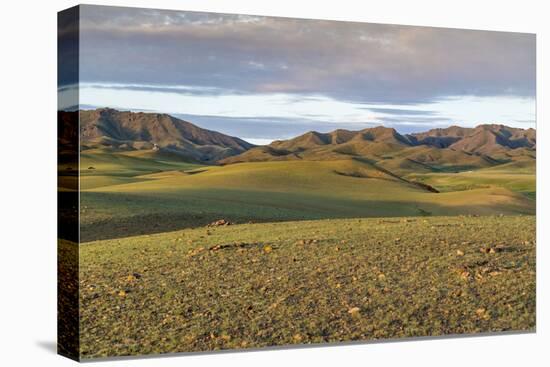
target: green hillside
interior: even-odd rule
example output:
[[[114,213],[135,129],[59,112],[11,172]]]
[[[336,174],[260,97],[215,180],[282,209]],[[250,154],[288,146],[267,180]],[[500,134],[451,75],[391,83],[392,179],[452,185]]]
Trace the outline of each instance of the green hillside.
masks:
[[[350,159],[335,161],[286,161],[242,163],[223,166],[198,166],[182,162],[154,160],[120,154],[107,154],[99,152],[84,154],[83,167],[93,164],[95,169],[87,170],[81,180],[81,232],[83,241],[159,232],[203,225],[221,218],[241,223],[250,221],[259,222],[335,218],[477,214],[534,214],[535,202],[521,192],[534,192],[534,176],[525,174],[522,184],[510,185],[510,172],[492,172],[489,181],[482,176],[456,175],[456,178],[467,177],[477,183],[466,190],[462,187],[453,188],[439,176],[400,177],[369,161]],[[414,182],[423,182],[445,192],[435,193]]]
[[[536,161],[530,158],[525,159],[482,169],[449,174],[450,173],[423,173],[417,174],[415,173],[404,176],[410,179],[432,185],[444,192],[467,190],[494,187],[502,187],[524,195],[535,200],[536,194]]]
[[[178,170],[195,169],[201,165],[185,162],[182,158],[178,156],[150,150],[132,151],[115,151],[107,149],[91,149],[83,151],[80,155],[80,160],[81,174],[80,181],[81,189],[86,190],[91,188],[143,181],[146,179],[138,176],[170,170]]]

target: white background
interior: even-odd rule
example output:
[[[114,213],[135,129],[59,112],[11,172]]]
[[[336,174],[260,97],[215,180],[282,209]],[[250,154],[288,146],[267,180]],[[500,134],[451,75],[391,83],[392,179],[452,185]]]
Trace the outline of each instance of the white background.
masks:
[[[55,354],[56,320],[56,11],[78,4],[73,1],[54,0],[38,1],[7,0],[2,3],[0,43],[0,270],[0,366],[32,366],[67,365],[75,363]],[[97,4],[116,5],[327,19],[528,32],[537,33],[538,90],[537,95],[538,169],[537,334],[398,342],[331,347],[216,354],[112,361],[102,362],[102,365],[170,366],[181,365],[265,366],[278,365],[341,365],[345,364],[446,366],[537,366],[550,364],[550,342],[549,221],[548,179],[548,143],[550,139],[547,123],[549,97],[550,41],[548,10],[544,8],[545,0],[490,1],[392,0],[364,1],[248,0],[217,1],[213,0],[148,1],[93,1]]]

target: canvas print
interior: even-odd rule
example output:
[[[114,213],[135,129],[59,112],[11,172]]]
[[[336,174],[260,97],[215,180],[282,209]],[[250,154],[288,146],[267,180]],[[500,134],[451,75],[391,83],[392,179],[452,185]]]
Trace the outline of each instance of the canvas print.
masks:
[[[59,12],[58,118],[59,276],[59,353],[77,359],[185,352],[205,352],[333,343],[535,331],[536,189],[535,34],[504,32],[84,5]]]

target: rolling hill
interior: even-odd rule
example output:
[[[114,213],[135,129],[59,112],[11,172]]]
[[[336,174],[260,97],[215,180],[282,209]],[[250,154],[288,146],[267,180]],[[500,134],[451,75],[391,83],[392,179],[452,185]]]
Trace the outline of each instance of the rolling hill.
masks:
[[[132,164],[126,171],[95,169],[81,177],[81,237],[83,241],[121,237],[203,226],[221,218],[237,223],[258,222],[270,222],[342,218],[412,216],[521,214],[530,215],[535,213],[535,202],[527,193],[534,192],[534,175],[530,173],[513,174],[514,168],[500,172],[452,174],[432,173],[418,174],[414,177],[397,175],[371,162],[359,159],[350,159],[327,161],[314,161],[300,160],[238,163],[224,166],[180,167],[173,165],[162,166],[162,173],[152,168],[149,161],[120,159],[116,164]],[[135,165],[138,161],[143,165],[138,173]],[[127,172],[127,176],[118,176],[119,172]]]
[[[182,159],[193,162],[212,162],[241,153],[253,147],[253,145],[241,139],[201,128],[191,123],[166,114],[119,111],[107,108],[92,110],[80,110],[80,133],[81,145],[85,148],[109,148],[122,151],[145,150],[163,151],[177,155]]]

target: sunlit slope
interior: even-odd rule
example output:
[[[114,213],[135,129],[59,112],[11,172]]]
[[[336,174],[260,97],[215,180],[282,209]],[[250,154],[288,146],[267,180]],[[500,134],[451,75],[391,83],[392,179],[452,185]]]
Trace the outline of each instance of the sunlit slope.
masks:
[[[80,164],[81,170],[80,185],[82,190],[105,186],[144,181],[148,178],[139,176],[173,170],[185,170],[200,167],[199,165],[183,161],[180,157],[162,152],[156,152],[151,150],[123,152],[104,149],[91,149],[83,151],[80,155]]]
[[[512,162],[493,167],[457,173],[425,173],[405,175],[406,178],[422,182],[436,187],[441,191],[445,192],[489,188],[498,187],[502,187],[530,198],[534,199],[536,195],[536,183],[535,160],[530,158]]]
[[[169,177],[152,182],[121,185],[99,189],[95,191],[137,192],[148,191],[177,192],[187,189],[197,189],[218,188],[257,191],[315,193],[331,196],[344,197],[356,197],[356,194],[366,193],[372,190],[377,190],[379,195],[390,196],[399,191],[423,191],[391,175],[377,169],[368,163],[352,160],[342,160],[340,161],[296,161],[243,163],[224,166],[211,166],[187,171],[187,175]]]
[[[210,350],[221,348],[254,348],[277,345],[461,334],[497,331],[529,331],[535,328],[535,218],[528,216],[484,216],[480,217],[453,217],[350,219],[248,224],[223,227],[190,229],[158,234],[87,243],[80,246],[81,352],[85,357]]]
[[[341,161],[302,161],[241,163],[227,166],[200,168],[198,174],[191,170],[183,174],[159,174],[160,179],[105,187],[92,190],[98,192],[143,193],[156,192],[169,195],[182,193],[191,190],[195,192],[204,191],[244,191],[252,193],[289,194],[298,194],[306,196],[321,195],[329,200],[336,199],[361,201],[352,207],[363,208],[366,202],[385,201],[399,203],[403,203],[409,200],[419,203],[447,206],[500,204],[504,206],[493,209],[507,210],[506,205],[517,205],[522,206],[521,197],[503,188],[494,187],[471,190],[466,197],[464,192],[452,192],[436,194],[378,169],[368,163],[355,160]],[[514,175],[508,174],[502,179],[494,178],[495,184]],[[491,175],[479,169],[477,176]],[[453,174],[457,177],[468,176],[469,173]],[[223,200],[232,201],[231,196]],[[534,180],[530,176],[525,179]]]
[[[456,151],[448,149],[438,149],[433,147],[417,146],[416,147],[408,148],[401,151],[393,152],[377,159],[379,165],[399,175],[404,175],[412,172],[416,173],[427,172],[455,172],[476,169],[482,169],[496,164],[496,162],[487,156],[475,155],[460,151]]]
[[[534,202],[525,196],[506,188],[490,186],[467,191],[435,193],[387,173],[366,162],[355,160],[337,161],[293,161],[244,163],[221,166],[204,167],[194,170],[159,173],[156,179],[146,176],[135,176],[136,182],[98,187],[82,192],[81,198],[84,211],[82,218],[82,232],[84,237],[90,239],[146,233],[203,225],[219,218],[240,222],[252,221],[256,222],[332,218],[399,216],[475,214],[534,214]]]

